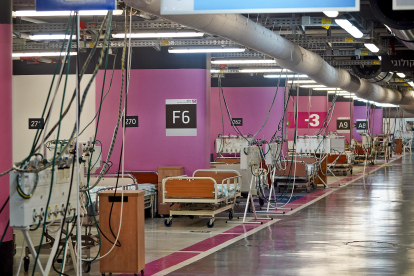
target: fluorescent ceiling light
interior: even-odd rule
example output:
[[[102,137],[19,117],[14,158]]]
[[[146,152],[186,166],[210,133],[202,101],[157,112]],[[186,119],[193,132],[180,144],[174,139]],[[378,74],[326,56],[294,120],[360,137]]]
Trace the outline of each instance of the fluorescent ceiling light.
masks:
[[[381,62],[382,60],[382,56],[378,56],[378,58]]]
[[[209,71],[212,73],[220,73],[220,70],[212,69]]]
[[[376,53],[380,50],[379,49],[375,44],[371,43],[366,43],[364,44],[366,48],[370,50],[371,52]]]
[[[345,98],[357,98],[357,96],[356,96],[350,95],[352,96],[342,96]]]
[[[292,71],[284,69],[279,69],[273,68],[275,69],[268,69],[265,68],[261,69],[240,69],[239,72],[242,73],[268,73],[279,72],[283,72],[287,73]]]
[[[291,79],[300,78],[308,78],[308,76],[306,75],[297,75],[289,74],[291,75],[281,74],[283,75],[277,74],[270,74],[268,75],[264,75],[265,78],[293,78]]]
[[[400,78],[404,78],[407,76],[403,73],[396,73]]]
[[[161,38],[166,37],[170,38],[177,37],[200,37],[204,36],[204,33],[198,32],[147,32],[143,32],[141,33],[128,33],[127,35],[128,39],[129,37],[134,38]],[[125,33],[120,33],[116,34],[113,34],[112,37],[115,38],[125,38]]]
[[[16,11],[12,13],[13,17],[35,17],[42,16],[40,17],[61,16],[69,16],[71,13],[71,11],[42,11],[40,12],[32,10],[28,10],[24,11]],[[108,12],[108,10],[83,10],[85,11],[80,11],[80,15],[87,16],[102,15],[106,15]],[[123,11],[121,10],[114,10],[112,15],[122,15]]]
[[[325,87],[327,86],[321,85],[302,85],[299,87],[306,88],[320,88]]]
[[[170,47],[168,50],[169,53],[215,53],[234,52],[245,52],[246,48],[230,47]]]
[[[48,35],[29,35],[29,39],[32,40],[64,40],[64,39],[68,40],[70,37],[70,35],[58,34],[52,34]],[[73,34],[72,39],[76,39],[76,36],[74,35]]]
[[[414,82],[412,81],[407,83],[409,84],[409,85],[413,87],[414,87]]]
[[[354,37],[357,38],[359,38],[363,37],[363,34],[357,27],[353,26],[351,22],[350,22],[346,19],[335,19],[335,22],[341,27]]]
[[[332,91],[336,89],[334,88],[325,87],[323,88],[315,88],[312,90],[325,91]],[[340,89],[336,90],[339,91],[340,91]]]
[[[293,83],[300,84],[312,83],[316,83],[316,81],[312,80],[294,80],[296,81],[289,80],[288,82],[289,84]]]
[[[213,60],[212,59],[211,64],[276,64],[276,61],[272,59],[218,59],[217,60]]]
[[[12,57],[41,57],[47,56],[45,57],[52,56],[64,56],[65,53],[57,52],[28,52],[24,53],[12,53]],[[77,53],[75,52],[70,52],[69,56],[70,55],[77,55]]]
[[[324,14],[329,17],[334,18],[338,16],[339,14],[339,12],[337,11],[323,11]]]

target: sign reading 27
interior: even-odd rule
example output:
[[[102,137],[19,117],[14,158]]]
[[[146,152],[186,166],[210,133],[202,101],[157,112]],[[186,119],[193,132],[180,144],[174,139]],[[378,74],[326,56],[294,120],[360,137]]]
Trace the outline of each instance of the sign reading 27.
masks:
[[[312,113],[304,112],[298,112],[298,128],[320,128],[323,121],[327,115],[327,112],[310,112]],[[289,128],[295,128],[295,113],[293,112],[289,112]]]

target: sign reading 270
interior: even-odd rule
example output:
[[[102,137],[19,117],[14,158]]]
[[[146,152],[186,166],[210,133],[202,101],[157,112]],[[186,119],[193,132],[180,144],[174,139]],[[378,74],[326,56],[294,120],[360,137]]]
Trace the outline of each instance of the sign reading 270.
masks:
[[[327,112],[310,112],[312,113],[304,112],[298,112],[298,128],[320,128],[322,125],[322,123],[327,115]],[[295,128],[295,113],[293,112],[289,112],[289,128]]]

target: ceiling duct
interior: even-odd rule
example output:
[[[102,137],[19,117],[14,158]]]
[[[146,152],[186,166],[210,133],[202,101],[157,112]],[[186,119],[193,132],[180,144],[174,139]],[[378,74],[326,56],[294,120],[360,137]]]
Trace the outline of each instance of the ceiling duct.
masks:
[[[365,79],[370,82],[373,83],[380,85],[385,84],[389,82],[393,76],[393,73],[387,72],[382,72],[381,67],[380,65],[352,65],[351,68],[354,74],[359,77]]]
[[[400,40],[408,49],[414,50],[414,19],[412,10],[393,10],[392,6],[393,0],[370,0],[371,9],[378,20],[384,24],[396,38]]]
[[[338,87],[346,91],[353,92],[357,96],[365,99],[383,103],[399,104],[403,102],[407,105],[414,105],[414,97],[413,93],[403,94],[396,90],[388,89],[359,78],[350,74],[345,70],[341,69],[337,69],[328,64],[324,59],[317,54],[307,50],[291,42],[272,31],[256,23],[241,15],[234,14],[204,15],[160,15],[160,0],[123,0],[126,4],[132,7],[164,18],[171,21],[208,33],[224,37],[249,48],[267,55],[275,59],[280,66],[298,73],[307,75],[318,83],[330,87]]]

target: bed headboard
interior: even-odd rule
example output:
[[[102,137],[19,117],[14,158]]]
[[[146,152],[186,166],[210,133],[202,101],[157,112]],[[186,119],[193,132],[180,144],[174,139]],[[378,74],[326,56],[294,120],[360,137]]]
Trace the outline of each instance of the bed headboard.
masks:
[[[124,171],[124,173],[133,175],[136,179],[138,183],[138,184],[147,183],[154,184],[158,184],[158,173],[155,171]]]

